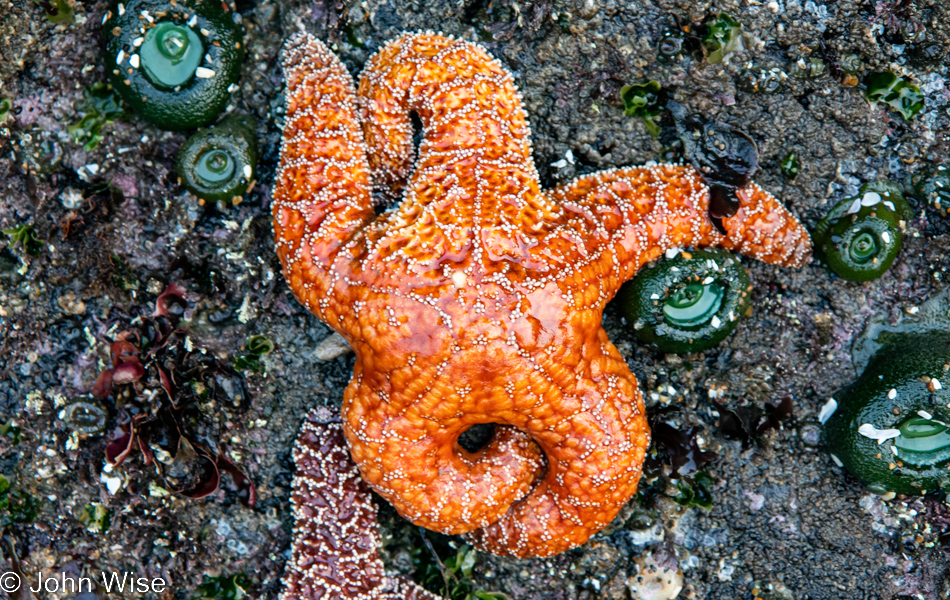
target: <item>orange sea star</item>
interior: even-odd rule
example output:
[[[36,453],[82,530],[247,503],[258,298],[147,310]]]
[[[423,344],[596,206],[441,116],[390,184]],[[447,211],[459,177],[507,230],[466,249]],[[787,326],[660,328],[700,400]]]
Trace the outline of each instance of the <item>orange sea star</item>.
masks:
[[[364,480],[413,523],[447,533],[468,533],[475,546],[498,554],[545,557],[581,543],[609,523],[635,492],[650,434],[635,378],[601,326],[603,308],[622,284],[647,262],[676,247],[720,246],[775,264],[798,267],[809,260],[810,240],[806,231],[771,195],[752,184],[738,190],[739,212],[721,221],[728,234],[719,235],[708,218],[709,188],[691,166],[661,165],[603,171],[543,193],[531,156],[528,122],[510,74],[478,45],[433,34],[407,34],[391,42],[368,61],[357,91],[339,59],[310,34],[298,34],[287,43],[282,60],[287,82],[287,112],[273,202],[276,248],[292,291],[307,308],[344,337],[356,352],[354,375],[343,396],[344,432]],[[489,444],[473,454],[458,445],[459,434],[479,423],[499,423]],[[395,209],[376,215],[372,196],[373,189],[403,194]],[[423,139],[414,155],[412,112],[422,121]]]

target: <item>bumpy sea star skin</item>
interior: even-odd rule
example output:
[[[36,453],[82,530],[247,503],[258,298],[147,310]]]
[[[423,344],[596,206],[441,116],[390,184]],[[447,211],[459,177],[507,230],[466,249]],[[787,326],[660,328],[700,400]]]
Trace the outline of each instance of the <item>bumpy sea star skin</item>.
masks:
[[[467,533],[479,548],[515,556],[547,556],[575,546],[609,523],[635,491],[650,436],[637,381],[601,326],[603,307],[641,266],[674,246],[722,246],[777,265],[800,266],[810,259],[808,232],[771,196],[752,183],[738,191],[740,210],[722,221],[729,235],[717,234],[708,218],[709,190],[692,167],[665,165],[604,171],[542,193],[531,155],[528,122],[510,74],[480,46],[432,34],[407,34],[388,44],[366,64],[357,95],[343,65],[322,43],[306,33],[290,39],[282,60],[287,80],[287,114],[273,204],[276,248],[289,284],[302,304],[346,338],[358,357],[343,402],[344,432],[364,479],[413,523],[447,533]],[[500,423],[488,445],[472,454],[457,444],[459,434],[477,423]],[[402,191],[401,203],[377,217],[372,198],[373,186],[382,191]],[[414,160],[410,112],[421,118],[424,136]]]
[[[295,520],[292,554],[285,571],[281,600],[438,600],[438,597],[406,579],[387,575],[378,554],[380,538],[376,522],[377,510],[368,487],[362,480],[347,450],[341,424],[325,407],[311,411],[301,428],[294,454],[297,471],[293,484],[292,502]]]

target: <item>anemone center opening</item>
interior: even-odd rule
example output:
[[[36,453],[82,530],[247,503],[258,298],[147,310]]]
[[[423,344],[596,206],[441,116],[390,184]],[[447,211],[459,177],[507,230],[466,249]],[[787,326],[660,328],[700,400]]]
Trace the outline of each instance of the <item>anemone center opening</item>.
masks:
[[[493,437],[496,425],[492,423],[487,423],[483,424],[475,424],[460,434],[458,441],[459,445],[468,452],[473,453],[477,452],[486,446]]]
[[[208,184],[213,185],[228,181],[233,175],[235,171],[235,162],[227,151],[218,147],[213,147],[206,151],[198,158],[196,168],[196,173],[200,179]]]
[[[908,419],[898,426],[900,434],[895,440],[895,445],[899,452],[899,456],[908,463],[920,466],[927,466],[944,462],[950,459],[950,428],[942,422],[915,416]]]
[[[185,84],[193,78],[204,56],[204,46],[198,34],[190,27],[167,21],[160,23],[148,31],[139,51],[141,66],[146,76],[154,85],[169,89]]]
[[[856,262],[862,264],[867,262],[873,258],[877,253],[878,249],[878,245],[874,235],[871,232],[863,231],[856,236],[850,247],[851,258]]]
[[[711,319],[720,309],[724,292],[723,287],[715,281],[707,284],[699,283],[688,284],[670,295],[662,308],[666,322],[679,327],[690,327],[702,325]]]

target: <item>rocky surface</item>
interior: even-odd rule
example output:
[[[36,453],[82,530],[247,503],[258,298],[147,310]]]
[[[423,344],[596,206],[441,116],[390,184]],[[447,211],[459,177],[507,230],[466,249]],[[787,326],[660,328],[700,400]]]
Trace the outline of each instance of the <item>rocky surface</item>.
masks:
[[[946,162],[950,138],[950,95],[946,60],[921,60],[921,48],[950,46],[950,7],[939,0],[861,2],[618,0],[541,1],[241,0],[236,4],[246,30],[247,59],[231,108],[255,116],[261,151],[258,182],[242,203],[222,210],[201,204],[177,184],[173,161],[185,134],[159,131],[129,115],[104,126],[100,145],[87,152],[69,134],[84,89],[104,79],[99,28],[107,2],[72,2],[73,23],[50,23],[42,6],[28,0],[0,0],[0,94],[15,107],[0,128],[0,229],[31,224],[41,244],[35,258],[16,245],[0,251],[0,422],[21,427],[20,441],[0,435],[0,473],[40,503],[34,522],[7,526],[26,575],[130,570],[171,581],[167,598],[193,598],[203,577],[246,573],[252,597],[275,598],[289,547],[291,443],[308,407],[339,404],[353,358],[327,351],[330,330],[298,306],[284,283],[272,247],[268,205],[279,140],[281,77],[276,59],[283,39],[300,28],[313,31],[333,44],[354,75],[376,48],[402,30],[432,29],[482,42],[513,71],[532,121],[535,158],[545,186],[600,169],[662,159],[666,151],[637,118],[625,117],[618,93],[623,85],[655,79],[690,111],[746,130],[759,144],[761,169],[755,178],[811,226],[836,202],[876,178],[904,184],[927,164]],[[703,354],[664,357],[639,343],[614,309],[605,315],[607,330],[639,379],[652,412],[681,431],[694,427],[700,447],[719,456],[704,467],[712,477],[712,508],[681,507],[669,469],[655,468],[654,480],[609,529],[578,549],[547,560],[509,560],[479,555],[473,574],[475,588],[503,592],[513,599],[639,598],[651,577],[683,586],[679,598],[948,598],[946,542],[950,509],[940,498],[886,500],[870,495],[832,463],[817,441],[817,412],[835,390],[855,377],[849,346],[870,316],[909,309],[946,284],[950,224],[918,202],[903,251],[887,275],[866,284],[844,282],[815,264],[796,272],[746,262],[755,283],[752,314],[724,344]],[[202,404],[208,441],[245,470],[257,485],[258,503],[246,509],[228,476],[219,491],[201,500],[178,495],[140,454],[104,473],[105,451],[117,412],[111,399],[106,435],[79,438],[59,416],[63,404],[87,396],[100,371],[109,366],[109,343],[153,311],[157,295],[171,282],[186,289],[183,321],[192,345],[231,362],[251,335],[266,335],[277,348],[262,358],[263,373],[247,372],[249,406]],[[666,29],[677,24],[692,31],[721,9],[742,23],[742,48],[711,65],[696,47],[671,63],[657,62],[657,44]],[[926,95],[926,108],[910,122],[865,101],[862,86],[836,64],[853,52],[869,70],[894,70],[917,83]],[[730,407],[763,407],[791,397],[795,413],[782,427],[744,443],[726,435],[712,399]],[[827,67],[817,78],[791,77],[773,94],[742,91],[744,70],[777,67],[786,73],[815,56]],[[409,574],[420,537],[412,526],[383,510],[390,567]],[[82,517],[87,505],[107,508],[111,520],[103,533]],[[803,170],[793,181],[783,176],[779,164],[790,150],[799,155]]]

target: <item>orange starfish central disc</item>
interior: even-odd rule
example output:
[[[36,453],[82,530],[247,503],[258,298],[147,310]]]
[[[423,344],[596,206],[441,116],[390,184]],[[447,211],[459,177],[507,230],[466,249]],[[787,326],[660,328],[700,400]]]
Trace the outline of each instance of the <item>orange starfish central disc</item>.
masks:
[[[307,308],[347,339],[358,357],[342,406],[345,435],[363,478],[407,519],[426,528],[454,534],[470,532],[476,546],[501,555],[546,556],[576,546],[609,523],[635,492],[650,435],[636,379],[602,328],[602,310],[624,282],[670,247],[722,246],[777,265],[798,266],[809,260],[810,240],[804,228],[770,195],[753,184],[739,190],[740,211],[723,222],[728,235],[716,233],[708,217],[709,190],[692,167],[666,165],[603,171],[544,193],[532,160],[527,119],[510,74],[478,45],[431,34],[405,35],[388,44],[366,64],[357,92],[340,60],[310,34],[299,34],[290,40],[282,58],[287,81],[287,113],[273,203],[276,248],[292,291]],[[498,423],[490,443],[473,454],[459,446],[458,436],[475,424]],[[374,189],[403,195],[393,210],[376,215],[372,195]],[[423,137],[415,157],[411,113],[422,121]]]

